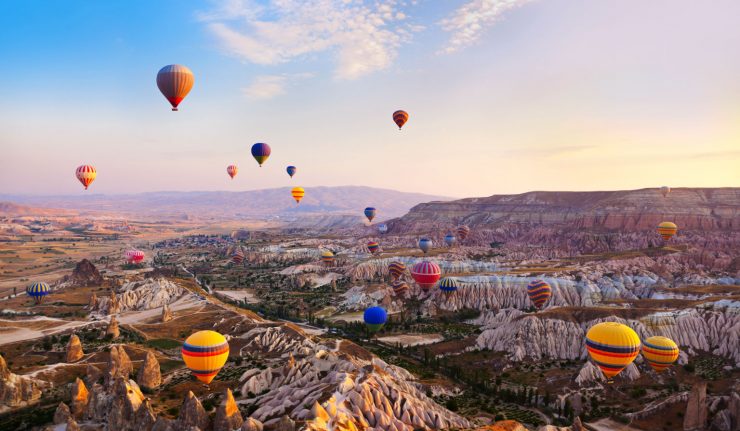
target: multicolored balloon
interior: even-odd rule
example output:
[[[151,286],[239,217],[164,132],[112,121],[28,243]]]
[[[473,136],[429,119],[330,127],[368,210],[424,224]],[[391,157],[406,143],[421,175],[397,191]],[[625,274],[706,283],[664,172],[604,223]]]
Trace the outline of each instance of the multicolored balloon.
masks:
[[[642,350],[643,356],[651,367],[657,372],[661,372],[670,367],[679,357],[679,349],[676,343],[669,338],[661,336],[652,336],[643,341]]]
[[[459,240],[464,241],[468,236],[470,232],[470,228],[466,225],[462,225],[457,227],[457,236],[461,239]]]
[[[291,189],[291,194],[295,201],[298,203],[302,200],[305,195],[305,190],[301,187],[295,187]]]
[[[334,264],[335,257],[334,253],[328,250],[326,250],[322,252],[321,256],[321,260],[324,265],[328,267],[330,267]]]
[[[405,281],[401,280],[395,280],[390,283],[390,285],[393,290],[395,295],[398,296],[404,296],[409,290],[410,289],[408,285]]]
[[[367,243],[367,247],[368,251],[372,254],[376,254],[379,250],[380,246],[378,242],[374,241],[371,241]]]
[[[402,110],[398,110],[394,112],[392,117],[394,122],[398,126],[399,130],[401,130],[404,124],[408,121],[409,117],[408,113]]]
[[[373,207],[368,207],[364,209],[364,214],[371,223],[376,214],[376,209]]]
[[[431,249],[432,243],[431,239],[427,238],[421,238],[418,243],[418,247],[426,254]]]
[[[667,186],[662,186],[660,189],[661,192],[664,198],[671,192],[671,188]]]
[[[402,262],[398,261],[394,261],[389,264],[388,268],[390,276],[394,279],[398,279],[405,273],[406,269],[406,265]]]
[[[238,172],[238,168],[237,166],[232,164],[227,167],[227,173],[231,178],[232,179],[236,176]]]
[[[412,277],[423,291],[427,291],[437,283],[441,276],[441,268],[436,264],[429,261],[423,261],[414,265],[411,270]]]
[[[533,280],[528,284],[527,289],[527,293],[532,304],[539,310],[543,308],[545,304],[550,298],[552,294],[552,289],[550,285],[546,282],[542,280]]]
[[[676,224],[668,221],[665,221],[660,223],[657,227],[657,231],[662,238],[666,241],[670,240],[677,232],[678,228]]]
[[[615,322],[602,322],[591,327],[586,334],[586,346],[590,356],[593,361],[606,377],[610,381],[625,368],[634,361],[640,350],[641,343],[638,335],[628,326]]]
[[[227,361],[229,352],[229,345],[225,337],[221,334],[217,332],[209,330],[199,331],[189,336],[183,344],[181,352],[183,360],[194,376],[203,383],[208,384],[213,380]]]
[[[95,180],[97,175],[95,167],[88,165],[80,165],[76,170],[75,175],[77,179],[81,182],[85,190],[87,190],[89,185]]]
[[[172,111],[178,111],[178,106],[191,90],[194,84],[194,76],[191,70],[185,66],[174,64],[163,67],[158,73],[156,80],[159,90],[169,102],[172,106]]]
[[[131,249],[124,252],[124,257],[127,263],[132,264],[138,264],[142,262],[145,258],[145,254],[143,251],[135,249]]]
[[[384,234],[388,232],[388,226],[385,224],[379,224],[378,226],[378,230],[380,234]]]
[[[47,296],[51,291],[51,288],[47,283],[43,282],[35,282],[27,286],[26,291],[27,295],[33,299],[36,304],[40,304],[46,295]]]
[[[271,149],[269,145],[265,143],[255,143],[251,148],[251,153],[252,155],[258,163],[260,168],[264,162],[268,159],[271,154]]]
[[[446,294],[450,294],[454,292],[458,289],[458,285],[456,279],[449,277],[444,277],[438,284],[440,290]]]
[[[244,261],[245,255],[241,247],[236,247],[236,248],[232,254],[231,259],[234,263],[238,265],[242,263]]]
[[[379,331],[383,327],[387,320],[387,314],[384,308],[378,306],[374,306],[369,308],[365,310],[364,315],[364,321],[369,331],[369,332],[373,333]]]
[[[294,176],[297,171],[297,169],[296,167],[291,165],[286,168],[286,170],[288,174],[291,178]]]
[[[450,233],[449,233],[445,236],[444,240],[448,247],[452,247],[455,243],[456,241],[456,237]]]

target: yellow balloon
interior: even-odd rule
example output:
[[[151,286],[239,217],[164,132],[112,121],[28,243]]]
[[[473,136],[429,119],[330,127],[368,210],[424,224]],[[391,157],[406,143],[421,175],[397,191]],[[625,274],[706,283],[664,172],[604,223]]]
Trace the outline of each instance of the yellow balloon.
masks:
[[[665,241],[670,240],[677,232],[678,228],[676,224],[671,222],[666,221],[660,223],[657,227],[657,231]]]
[[[642,347],[642,354],[648,363],[656,372],[660,372],[671,366],[678,358],[679,354],[679,349],[676,343],[672,340],[666,337],[660,336],[653,336],[644,340]]]
[[[638,335],[629,327],[623,324],[612,322],[602,322],[591,327],[586,335],[586,346],[591,358],[609,380],[618,374],[627,366],[634,361],[640,350],[640,340]]]
[[[301,187],[296,187],[292,188],[291,193],[296,202],[299,203],[303,197],[304,197],[305,193],[304,189]]]
[[[183,360],[196,378],[205,384],[209,384],[215,377],[227,361],[229,352],[229,346],[227,341],[224,336],[217,332],[208,330],[196,332],[188,337],[182,347],[182,356]]]

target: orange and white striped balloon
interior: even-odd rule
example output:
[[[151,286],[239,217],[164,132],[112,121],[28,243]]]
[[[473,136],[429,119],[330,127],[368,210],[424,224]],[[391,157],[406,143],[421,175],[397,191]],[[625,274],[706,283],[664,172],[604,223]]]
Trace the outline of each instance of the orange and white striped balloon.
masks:
[[[93,166],[89,165],[82,165],[77,168],[75,173],[76,177],[82,184],[87,191],[89,185],[95,180],[97,174],[96,170]]]
[[[232,179],[237,175],[238,171],[238,167],[235,165],[229,165],[227,168],[227,172],[228,174],[231,178]]]

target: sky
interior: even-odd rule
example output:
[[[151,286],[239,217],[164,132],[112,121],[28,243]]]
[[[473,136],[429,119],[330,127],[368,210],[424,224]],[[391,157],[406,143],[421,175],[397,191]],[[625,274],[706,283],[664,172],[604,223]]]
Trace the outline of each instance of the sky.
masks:
[[[668,185],[694,187],[740,186],[740,2],[733,0],[610,0],[214,0],[210,1],[152,0],[4,0],[0,6],[0,194],[32,194],[129,193],[170,190],[246,190],[290,186],[361,185],[457,197],[480,196],[536,190],[615,190]],[[195,87],[174,113],[155,85],[156,73],[163,65],[186,64],[195,74]],[[99,175],[86,193],[73,176],[76,166],[94,164]],[[248,151],[254,142],[267,142],[272,148],[271,158],[260,169]],[[409,122],[399,132],[390,117],[397,108],[410,112]],[[225,166],[237,163],[240,173],[230,181]],[[292,180],[284,169],[289,163],[299,168]]]

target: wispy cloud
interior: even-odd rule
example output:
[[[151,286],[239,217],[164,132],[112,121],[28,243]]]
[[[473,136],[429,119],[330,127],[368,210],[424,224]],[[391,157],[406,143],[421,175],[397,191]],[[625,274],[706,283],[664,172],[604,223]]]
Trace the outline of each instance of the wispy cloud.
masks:
[[[257,76],[250,85],[242,89],[243,93],[250,99],[259,100],[270,99],[285,94],[288,87],[297,81],[311,77],[311,73],[304,73],[300,74],[266,75]]]
[[[442,20],[440,24],[444,30],[451,33],[450,38],[440,52],[444,53],[452,53],[473,44],[482,36],[484,31],[502,18],[504,14],[508,11],[530,2],[532,0],[472,0],[459,7],[448,17]]]
[[[263,5],[246,0],[222,0],[214,10],[199,14],[199,18],[207,23],[208,27],[221,43],[224,50],[230,54],[256,64],[273,65],[283,63],[312,54],[327,53],[333,55],[336,63],[335,76],[344,79],[354,79],[389,66],[396,57],[399,46],[410,39],[412,33],[419,28],[406,23],[406,15],[398,0],[271,0]]]

